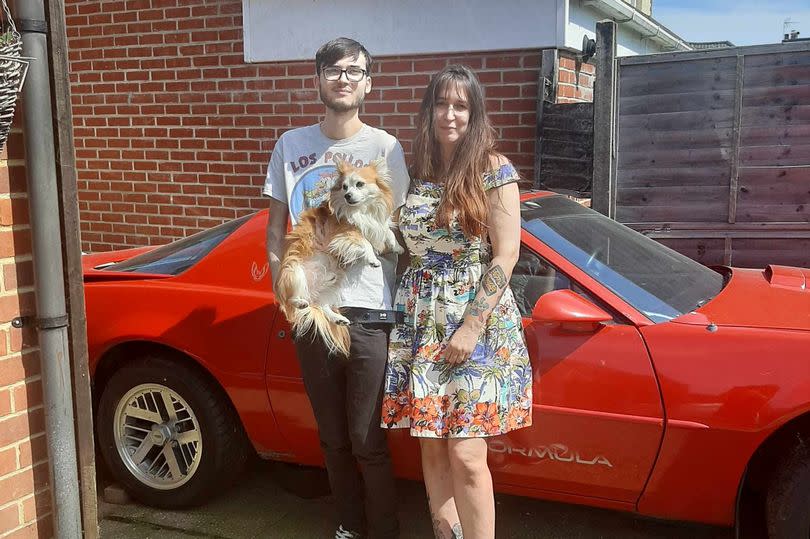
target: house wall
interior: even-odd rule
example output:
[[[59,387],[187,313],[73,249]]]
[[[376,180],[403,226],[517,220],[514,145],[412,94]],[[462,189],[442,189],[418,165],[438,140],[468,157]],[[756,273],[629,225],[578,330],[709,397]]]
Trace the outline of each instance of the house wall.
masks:
[[[11,321],[20,315],[32,316],[35,306],[26,177],[24,165],[24,152],[21,128],[14,127],[0,157],[0,267],[0,380],[0,534],[4,539],[52,536],[47,454],[39,358],[36,333],[32,328],[23,330],[12,327]],[[17,117],[19,121],[21,107],[18,102]]]
[[[83,250],[100,251],[139,245],[165,243],[268,205],[259,195],[271,150],[283,131],[318,122],[324,109],[314,88],[314,61],[245,64],[243,52],[241,0],[103,0],[67,0],[66,4]],[[360,113],[363,120],[397,135],[407,152],[414,134],[413,121],[430,76],[449,62],[461,62],[476,70],[487,91],[489,112],[498,132],[499,147],[528,179],[533,177],[537,84],[541,53],[537,48],[510,51],[378,57],[375,63],[372,91]]]
[[[581,0],[569,0],[569,21],[565,35],[564,46],[580,50],[583,36],[586,35],[591,38],[595,38],[595,22],[607,18],[603,13],[586,4]],[[632,56],[642,54],[649,54],[666,51],[657,42],[648,39],[644,39],[640,33],[628,29],[627,24],[618,24],[617,56]]]
[[[649,17],[651,15],[652,7],[652,0],[624,0],[625,2],[634,7]]]

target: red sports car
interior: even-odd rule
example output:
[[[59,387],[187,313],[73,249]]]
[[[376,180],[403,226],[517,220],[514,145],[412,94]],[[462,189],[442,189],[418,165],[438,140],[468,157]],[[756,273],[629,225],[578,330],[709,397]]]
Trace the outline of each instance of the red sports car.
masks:
[[[510,283],[521,307],[534,370],[534,426],[489,440],[490,462],[497,491],[628,511],[656,517],[757,529],[779,538],[810,536],[810,270],[777,266],[759,270],[703,266],[563,196],[540,192],[524,195],[522,202],[522,252]],[[289,328],[272,295],[265,252],[266,212],[258,212],[165,246],[91,255],[84,257],[89,350],[97,405],[97,436],[103,456],[116,478],[138,499],[152,505],[176,507],[202,502],[235,473],[249,450],[269,459],[313,465],[322,463],[315,422],[303,386]],[[388,436],[397,474],[419,479],[418,444],[404,431],[392,431]]]

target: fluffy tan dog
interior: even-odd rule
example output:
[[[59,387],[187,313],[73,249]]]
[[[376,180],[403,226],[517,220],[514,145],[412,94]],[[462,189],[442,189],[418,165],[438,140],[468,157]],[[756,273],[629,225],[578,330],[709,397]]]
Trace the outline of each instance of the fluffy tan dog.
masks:
[[[350,340],[347,326],[351,323],[333,306],[338,302],[340,286],[345,276],[345,268],[356,263],[368,264],[377,268],[381,264],[376,255],[388,252],[403,253],[390,227],[393,202],[389,176],[385,160],[380,158],[367,167],[357,168],[341,161],[337,165],[339,176],[331,190],[328,203],[302,212],[297,225],[287,237],[288,246],[283,258],[276,288],[280,305],[298,338],[314,330],[324,341],[331,352],[348,355]]]

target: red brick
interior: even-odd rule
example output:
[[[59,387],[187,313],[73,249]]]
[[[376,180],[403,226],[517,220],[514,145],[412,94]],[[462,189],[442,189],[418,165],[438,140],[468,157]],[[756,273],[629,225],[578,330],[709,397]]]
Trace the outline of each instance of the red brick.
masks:
[[[46,515],[40,519],[10,534],[3,537],[3,539],[35,539],[52,537],[53,533],[53,529],[52,520],[50,515]],[[47,492],[41,495],[48,496]]]
[[[20,525],[19,512],[19,504],[13,504],[0,510],[0,535],[7,531],[15,529]]]
[[[18,354],[0,360],[0,386],[5,386],[15,384],[38,374],[40,369],[38,355],[34,353],[28,353],[24,354]],[[12,328],[10,331],[12,335],[21,333],[21,330]]]
[[[537,73],[533,70],[514,70],[510,71],[502,71],[502,79],[504,83],[524,82],[528,83],[537,81]]]
[[[23,350],[37,345],[38,341],[36,331],[31,323],[22,329],[14,328],[9,328],[9,353],[15,353]],[[28,356],[33,352],[28,352],[23,355],[23,362],[29,376],[32,371],[38,372],[39,366],[38,357],[32,358]]]
[[[449,63],[445,57],[440,59],[426,59],[414,60],[413,65],[413,71],[419,72],[426,71],[432,74],[444,68]],[[406,72],[411,70],[402,70]]]
[[[558,82],[563,83],[575,84],[577,80],[575,72],[571,70],[565,69],[560,69],[558,73]]]
[[[572,70],[576,70],[576,61],[572,58],[564,56],[559,56],[559,67]]]
[[[34,476],[32,470],[27,470],[13,475],[0,478],[0,506],[12,501],[33,493],[34,491]]]
[[[487,69],[498,68],[509,68],[520,67],[521,63],[521,56],[496,56],[494,57],[489,57],[485,58],[485,66]]]
[[[583,87],[592,88],[594,83],[594,77],[592,76],[580,73],[578,77],[578,84]]]
[[[408,75],[399,75],[397,78],[397,82],[399,86],[415,86],[421,88],[425,88],[429,82],[430,76],[426,74],[410,74]]]
[[[10,414],[12,411],[12,389],[4,389],[0,388],[0,418]]]
[[[46,461],[48,457],[47,448],[47,440],[46,435],[42,434],[34,437],[19,444],[19,460],[20,468],[23,468]]]
[[[51,508],[51,504],[49,492],[47,490],[38,492],[37,494],[22,501],[23,515],[23,523],[28,523],[48,514]]]
[[[28,209],[28,202],[27,198],[14,198],[10,199],[2,198],[0,201],[0,225],[6,226],[10,226],[14,224],[23,224],[29,222]]]
[[[14,408],[16,412],[42,405],[43,401],[42,390],[42,382],[39,380],[28,382],[24,385],[16,387],[13,392]]]
[[[28,413],[0,419],[0,446],[4,446],[22,440],[27,437],[33,435],[43,432],[44,428],[44,410],[41,408]],[[0,506],[3,502],[0,499]],[[0,488],[1,493],[3,488]]]
[[[560,84],[562,85],[558,85],[558,89],[557,92],[558,96],[563,97],[571,98],[575,97],[575,87],[568,85],[564,85]]]
[[[18,469],[17,460],[17,449],[15,445],[2,450],[0,450],[0,477],[4,476]]]
[[[384,60],[377,63],[379,67],[378,70],[385,73],[400,73],[411,72],[413,69],[414,62],[410,61],[397,60],[393,61],[389,60]]]

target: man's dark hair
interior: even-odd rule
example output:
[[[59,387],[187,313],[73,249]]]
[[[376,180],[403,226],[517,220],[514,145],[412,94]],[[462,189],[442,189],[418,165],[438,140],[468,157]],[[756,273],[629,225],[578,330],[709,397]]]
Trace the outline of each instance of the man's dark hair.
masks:
[[[366,69],[368,74],[371,75],[372,63],[372,57],[363,45],[353,39],[344,37],[339,37],[328,42],[321,46],[317,52],[315,57],[316,67],[316,74],[320,75],[322,68],[333,65],[343,58],[351,56],[353,60],[357,60],[362,53],[366,60]]]

